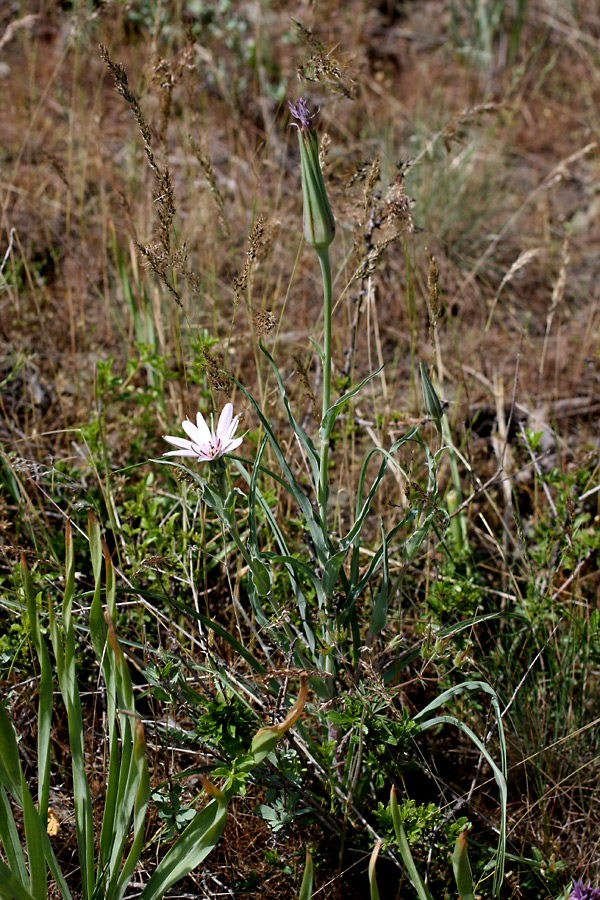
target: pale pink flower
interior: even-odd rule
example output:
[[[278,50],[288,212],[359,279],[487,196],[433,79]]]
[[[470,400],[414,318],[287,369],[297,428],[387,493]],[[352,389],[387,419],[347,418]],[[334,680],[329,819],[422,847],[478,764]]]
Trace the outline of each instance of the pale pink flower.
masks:
[[[216,431],[211,430],[200,412],[197,413],[196,424],[187,419],[182,424],[183,429],[188,436],[190,440],[173,436],[164,436],[165,440],[179,449],[166,452],[162,456],[171,456],[192,457],[202,461],[211,461],[235,450],[242,442],[243,438],[233,438],[239,423],[238,417],[233,418],[233,407],[231,403],[227,403],[221,412],[217,426]]]

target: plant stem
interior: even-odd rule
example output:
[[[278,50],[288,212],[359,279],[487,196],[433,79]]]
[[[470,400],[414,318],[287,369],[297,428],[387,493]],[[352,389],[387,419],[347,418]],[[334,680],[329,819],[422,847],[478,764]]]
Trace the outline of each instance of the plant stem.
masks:
[[[333,421],[328,427],[324,425],[325,416],[330,406],[331,396],[331,382],[332,356],[331,335],[332,313],[332,286],[331,271],[328,248],[317,249],[322,276],[324,297],[323,316],[324,329],[323,346],[323,379],[322,402],[322,420],[320,432],[320,467],[318,493],[319,507],[322,527],[325,538],[327,539],[327,506],[329,489],[328,484],[328,455],[330,435],[333,427]]]

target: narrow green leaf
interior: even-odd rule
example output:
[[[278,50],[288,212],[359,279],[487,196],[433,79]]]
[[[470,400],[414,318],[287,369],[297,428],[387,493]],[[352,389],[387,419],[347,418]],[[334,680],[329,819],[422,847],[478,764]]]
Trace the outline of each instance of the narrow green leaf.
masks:
[[[394,788],[392,788],[390,799],[390,810],[392,815],[393,825],[397,843],[404,863],[406,867],[408,874],[420,900],[434,900],[421,878],[416,868],[399,814],[399,810],[396,795]]]
[[[42,636],[39,618],[38,599],[24,555],[21,559],[21,576],[25,592],[30,628],[40,667],[37,744],[38,748],[38,807],[42,819],[47,819],[50,779],[50,754],[53,701],[53,687],[52,670],[46,642]]]
[[[269,439],[265,434],[262,438],[255,458],[250,477],[245,477],[249,486],[248,497],[248,545],[251,551],[258,552],[258,530],[257,526],[256,515],[258,504],[257,500],[259,492],[258,485],[258,478],[260,471],[262,458]],[[241,468],[238,463],[238,471]]]
[[[197,611],[194,607],[178,598],[171,600],[172,605],[177,609],[196,619],[222,639],[251,666],[253,670],[259,674],[266,674],[267,670],[249,651],[217,622]]]
[[[358,572],[358,556],[359,548],[356,544],[353,553],[353,561],[356,557],[355,575],[353,575],[352,582],[348,592],[349,603],[354,603],[370,583],[383,562],[383,546],[379,547],[373,556],[370,563],[359,580],[357,576]],[[414,511],[409,511],[403,520],[396,524],[386,535],[386,544],[390,544],[394,539],[414,518]]]
[[[435,424],[440,431],[443,412],[440,401],[429,377],[424,363],[420,362],[420,371],[424,406],[429,417]]]
[[[227,815],[227,806],[216,800],[211,800],[189,824],[159,864],[140,894],[139,900],[160,900],[171,886],[194,870],[213,850],[223,831]]]
[[[304,575],[312,584],[316,593],[319,606],[322,607],[325,598],[322,582],[315,570],[298,558],[293,556],[286,556],[275,554],[268,554],[270,560],[274,563],[281,563],[291,568],[297,576]]]
[[[370,859],[368,869],[368,874],[370,886],[370,896],[371,900],[380,900],[376,875],[376,871],[375,871],[377,859],[383,843],[381,840],[378,840],[373,849]]]
[[[324,568],[322,578],[322,590],[326,597],[331,597],[339,578],[341,568],[347,553],[346,548],[339,551],[329,558]]]
[[[121,900],[125,893],[129,882],[139,861],[144,846],[145,826],[146,813],[150,795],[149,776],[146,755],[146,746],[143,727],[140,721],[135,722],[135,735],[134,758],[135,773],[134,780],[137,786],[134,803],[133,824],[133,839],[130,850],[120,872],[116,871],[114,877],[117,881],[109,887],[106,900]]]
[[[63,597],[63,641],[52,613],[50,619],[52,640],[55,653],[60,690],[67,713],[69,744],[71,749],[76,831],[81,872],[83,900],[91,900],[94,883],[94,829],[92,803],[86,776],[83,741],[83,724],[76,672],[76,652],[72,613],[74,590],[74,559],[71,527],[68,521],[65,536],[65,591]],[[89,516],[90,536],[90,545],[97,553],[95,533],[96,526],[99,535],[99,525],[91,512]],[[93,557],[94,569],[98,589],[98,560]]]
[[[373,608],[369,628],[369,636],[376,636],[381,633],[385,627],[387,619],[387,612],[390,599],[389,592],[389,570],[387,544],[386,534],[382,523],[381,522],[382,543],[381,548],[383,567],[383,572],[381,584],[379,590],[373,600]]]
[[[14,898],[14,900],[37,900],[29,892],[6,864],[0,860],[0,896],[4,898]]]
[[[257,555],[251,554],[251,576],[256,590],[259,596],[266,597],[271,593],[272,585],[270,570],[267,567]]]
[[[246,470],[238,460],[232,460],[239,473],[249,485],[249,496],[248,500],[250,537],[253,542],[257,542],[256,517],[256,507],[258,503],[272,532],[283,558],[291,558],[286,542],[271,509],[257,486],[258,473],[265,470],[261,465],[262,453],[267,443],[267,437],[264,436],[252,468],[252,473],[249,477]],[[310,649],[314,651],[316,643],[314,632],[308,617],[308,604],[298,582],[294,566],[289,563],[284,563],[289,578],[292,591],[295,598],[303,625],[307,643]],[[271,477],[275,476],[267,470],[267,474]],[[280,479],[275,479],[279,483]]]
[[[460,900],[474,900],[474,890],[472,876],[467,847],[467,833],[464,829],[458,835],[452,857],[453,870]]]
[[[320,458],[312,440],[306,432],[296,421],[289,403],[283,382],[275,361],[261,342],[260,345],[262,351],[267,358],[273,370],[281,397],[291,426],[306,454],[306,457],[310,466],[314,484],[319,484],[319,462]]]
[[[343,395],[328,409],[323,418],[321,423],[320,434],[323,440],[328,440],[330,436],[334,424],[342,408],[355,396],[361,391],[363,387],[375,378],[383,369],[382,365],[379,369],[369,375]]]
[[[28,882],[28,877],[25,858],[21,844],[20,837],[15,824],[11,806],[4,786],[0,784],[0,841],[10,869],[19,879],[23,886]]]
[[[324,566],[329,556],[329,548],[324,536],[319,516],[313,508],[301,485],[296,480],[286,460],[285,456],[269,423],[251,394],[236,379],[236,383],[254,409],[259,418],[275,454],[284,476],[287,488],[300,508],[304,519],[309,529],[319,559]]]
[[[34,803],[23,773],[21,777],[21,792],[23,800],[22,811],[29,870],[29,889],[35,900],[46,900],[47,894],[47,872],[44,842],[46,821],[42,822]]]
[[[0,703],[0,781],[18,804],[22,806],[21,784],[22,772],[16,736],[12,722],[2,703]]]
[[[501,819],[498,846],[498,863],[495,871],[493,888],[494,894],[498,894],[504,878],[506,847],[507,789],[506,778],[506,745],[499,700],[493,688],[485,682],[469,681],[455,686],[445,691],[424,708],[413,720],[425,729],[446,723],[454,725],[469,737],[490,765],[499,790],[501,805]],[[425,716],[446,703],[451,699],[467,691],[482,691],[490,696],[497,726],[500,751],[500,765],[499,767],[483,743],[466,724],[452,716],[442,715],[424,721]]]
[[[46,862],[63,900],[73,900],[56,858],[46,830],[48,824],[41,819],[36,810],[24,777],[21,777],[21,791],[24,803],[17,801],[24,812],[24,822],[28,852],[34,852],[38,855],[35,861],[36,871],[34,878],[35,882],[41,882],[39,871],[43,868],[45,874]],[[28,878],[26,864],[13,866],[7,849],[9,844],[2,837],[4,849],[13,874],[22,876],[23,887]],[[14,843],[19,838],[13,835],[10,840]],[[32,887],[28,893],[30,897],[34,892]],[[40,895],[36,894],[33,900],[38,900]],[[23,856],[23,851],[19,847],[19,853]],[[0,733],[3,730],[0,723]],[[9,896],[18,896],[10,893]],[[3,894],[0,888],[0,896]],[[42,878],[46,879],[43,873]]]
[[[75,572],[74,563],[74,553],[71,524],[68,519],[65,530],[65,588],[63,596],[62,608],[63,624],[65,631],[70,625],[75,583],[74,576]]]
[[[311,900],[313,887],[313,866],[312,857],[309,850],[307,848],[306,855],[305,867],[299,895],[299,900]]]

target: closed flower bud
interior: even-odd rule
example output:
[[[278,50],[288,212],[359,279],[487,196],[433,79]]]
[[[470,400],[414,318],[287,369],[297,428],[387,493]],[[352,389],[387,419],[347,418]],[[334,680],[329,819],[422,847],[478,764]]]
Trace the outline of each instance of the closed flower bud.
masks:
[[[423,398],[426,411],[429,417],[439,429],[443,413],[440,401],[429,377],[424,364],[420,361],[420,369]]]
[[[335,236],[335,222],[328,199],[320,164],[317,138],[311,126],[311,118],[305,101],[302,97],[294,104],[290,102],[289,107],[292,114],[299,122],[292,123],[297,127],[301,159],[301,169],[303,200],[303,230],[306,241],[317,250],[328,248]]]

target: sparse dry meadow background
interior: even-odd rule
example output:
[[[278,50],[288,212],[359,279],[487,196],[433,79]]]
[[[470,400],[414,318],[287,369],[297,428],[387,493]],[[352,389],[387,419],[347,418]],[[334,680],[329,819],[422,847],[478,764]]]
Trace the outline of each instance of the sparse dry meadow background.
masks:
[[[118,623],[144,704],[152,783],[184,808],[200,805],[198,778],[178,776],[211,760],[216,746],[185,743],[185,729],[211,738],[207,704],[219,691],[192,671],[204,652],[184,614],[168,605],[180,597],[250,643],[252,631],[238,616],[245,572],[223,552],[223,534],[203,514],[191,488],[152,463],[186,415],[218,411],[228,397],[242,416],[246,458],[259,446],[259,421],[228,373],[252,393],[293,457],[279,391],[258,346],[262,339],[277,362],[298,418],[316,433],[311,399],[320,391],[320,364],[309,334],[320,340],[322,295],[316,258],[303,241],[299,156],[286,101],[306,96],[324,144],[324,174],[338,229],[331,251],[334,285],[334,391],[338,394],[383,365],[335,432],[335,520],[343,525],[352,510],[360,465],[368,446],[388,446],[414,423],[436,447],[436,433],[425,417],[418,373],[420,359],[430,367],[446,407],[462,496],[447,455],[438,472],[441,505],[455,513],[446,554],[434,534],[402,576],[396,613],[373,651],[372,700],[414,713],[427,699],[469,674],[490,682],[502,699],[509,760],[506,898],[558,898],[574,877],[600,882],[599,528],[600,368],[600,12],[595,0],[437,0],[314,2],[3,0],[0,6],[0,671],[3,693],[25,747],[35,741],[35,674],[17,569],[22,553],[46,597],[60,596],[65,518],[84,528],[88,508],[99,517],[113,558],[128,579]],[[301,778],[313,811],[273,832],[253,808],[265,799],[259,784],[234,803],[224,836],[204,865],[170,896],[296,898],[308,843],[314,850],[317,897],[366,897],[369,836],[328,795],[314,771]],[[474,865],[482,867],[498,833],[497,794],[474,747],[450,732],[428,737],[406,779],[407,797],[473,823]],[[58,718],[53,736],[56,845],[76,884],[66,732]],[[423,873],[429,865],[434,896],[456,896],[438,819],[412,845]],[[360,806],[368,821],[393,780],[402,786],[405,771],[386,761],[385,730],[361,757],[373,777]],[[422,491],[423,468],[404,453],[411,479],[389,476],[377,513],[388,523]],[[275,485],[269,499],[299,548],[305,541],[295,511]],[[104,775],[91,735],[100,712],[87,703],[89,776],[100,797]],[[392,862],[380,861],[381,896],[413,896]],[[151,806],[144,864],[150,871],[158,851],[152,840],[166,820]],[[392,681],[377,680],[394,659],[394,648],[419,651]],[[81,597],[92,584],[82,539],[76,552]],[[154,616],[134,592],[163,592],[166,605]],[[489,727],[484,706],[463,711],[480,735]],[[446,640],[439,630],[479,616],[482,621]],[[223,644],[222,663],[246,678],[242,662]],[[81,668],[91,687],[96,670],[82,645]],[[364,538],[377,542],[380,527],[375,516]],[[181,690],[192,683],[205,706]],[[380,758],[382,782],[372,775]]]

